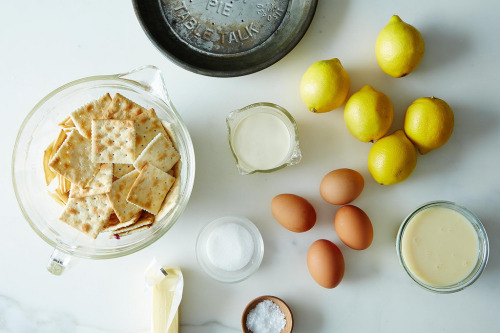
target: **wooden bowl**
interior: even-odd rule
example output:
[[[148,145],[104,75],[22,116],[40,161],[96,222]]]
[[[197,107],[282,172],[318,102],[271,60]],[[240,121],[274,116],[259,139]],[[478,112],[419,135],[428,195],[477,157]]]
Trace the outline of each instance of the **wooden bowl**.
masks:
[[[254,299],[247,305],[243,312],[241,320],[242,329],[244,333],[253,333],[247,328],[246,324],[248,313],[258,305],[261,302],[265,300],[269,300],[275,303],[280,309],[280,310],[285,316],[286,323],[284,329],[279,333],[291,333],[293,329],[293,316],[291,311],[287,304],[282,300],[276,297],[267,295],[265,296],[261,296]]]

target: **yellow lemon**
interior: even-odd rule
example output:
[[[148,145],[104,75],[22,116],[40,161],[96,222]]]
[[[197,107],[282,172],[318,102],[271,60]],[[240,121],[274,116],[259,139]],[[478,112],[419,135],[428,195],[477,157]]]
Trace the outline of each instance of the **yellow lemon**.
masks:
[[[444,101],[438,98],[432,97],[420,98],[413,102],[407,109],[404,122],[404,129],[407,136],[417,147],[422,155],[445,144],[452,134],[454,126],[454,115],[450,106]]]
[[[310,66],[303,75],[300,85],[300,94],[304,103],[311,112],[321,113],[331,111],[342,105],[346,99],[350,88],[350,78],[338,58],[333,58],[335,59],[318,61]]]
[[[407,138],[403,130],[398,130],[392,134],[381,139],[374,143],[369,153],[368,160],[368,167],[371,174],[378,183],[385,185],[392,185],[403,181],[408,178],[416,167],[418,153],[411,141]]]
[[[387,95],[374,89],[369,85],[365,85],[357,92],[352,95],[347,102],[344,111],[344,118],[347,128],[354,137],[363,142],[372,142],[381,138],[389,131],[393,121],[394,112],[392,103]]]
[[[423,57],[425,50],[425,45],[423,37],[417,29],[401,20],[398,15],[393,15],[389,22],[378,35],[375,48],[377,61],[384,72],[396,78],[405,76],[412,72],[419,64]]]

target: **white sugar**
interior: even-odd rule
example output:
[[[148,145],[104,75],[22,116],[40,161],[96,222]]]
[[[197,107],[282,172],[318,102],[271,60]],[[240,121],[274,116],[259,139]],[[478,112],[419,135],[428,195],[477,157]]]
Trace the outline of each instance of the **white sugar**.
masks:
[[[227,271],[236,271],[246,266],[251,260],[254,250],[254,245],[252,237],[249,231],[241,225],[232,222],[223,224],[212,231],[207,241],[207,255],[211,263],[218,268]]]
[[[257,304],[257,306],[248,313],[247,318],[246,325],[249,330],[253,333],[277,333],[281,332],[284,328],[286,324],[285,315],[281,311],[277,305],[273,302],[269,300],[265,300]]]

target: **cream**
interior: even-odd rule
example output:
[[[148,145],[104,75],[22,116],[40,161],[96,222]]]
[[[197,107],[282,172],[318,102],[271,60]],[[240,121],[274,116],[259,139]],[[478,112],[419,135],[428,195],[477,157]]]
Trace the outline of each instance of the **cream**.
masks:
[[[232,140],[234,152],[239,161],[256,170],[268,170],[277,167],[286,162],[289,155],[291,142],[288,128],[282,120],[276,116],[265,111],[265,109],[258,109],[240,121],[235,130]]]

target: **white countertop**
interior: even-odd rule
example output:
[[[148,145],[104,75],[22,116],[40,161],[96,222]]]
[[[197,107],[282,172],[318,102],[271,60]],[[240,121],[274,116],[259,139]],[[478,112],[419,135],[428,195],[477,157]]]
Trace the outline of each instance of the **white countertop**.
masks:
[[[253,297],[268,294],[282,298],[291,306],[295,320],[295,332],[499,332],[500,267],[499,174],[500,113],[498,103],[498,80],[500,73],[500,4],[496,1],[373,1],[321,0],[312,25],[298,46],[282,60],[259,73],[237,78],[222,79],[197,75],[175,66],[152,45],[136,20],[131,1],[110,0],[66,1],[31,0],[27,1],[3,1],[0,5],[0,93],[2,104],[0,150],[5,152],[0,174],[1,193],[0,278],[0,332],[149,332],[150,322],[143,272],[153,257],[170,266],[180,265],[186,280],[181,312],[182,333],[241,331],[239,318],[245,306]],[[149,63],[163,70],[171,99],[185,120],[193,140],[196,156],[196,179],[190,202],[180,220],[165,236],[144,250],[120,259],[100,261],[82,260],[58,278],[44,269],[52,249],[33,232],[20,213],[12,188],[10,159],[17,131],[28,112],[44,96],[62,84],[86,76],[124,72]],[[396,109],[393,130],[401,128],[405,110],[416,98],[433,95],[448,101],[456,115],[455,131],[446,146],[419,158],[415,173],[404,183],[387,187],[376,184],[365,165],[370,146],[351,137],[344,123],[342,108],[326,114],[311,114],[303,105],[297,88],[304,69],[317,60],[339,57],[352,79],[351,94],[367,83],[389,95]],[[473,286],[455,295],[437,295],[415,286],[400,268],[395,249],[395,235],[403,218],[419,204],[438,199],[456,201],[476,213],[484,224],[490,239],[490,260],[482,276]],[[226,138],[225,116],[230,111],[258,101],[270,101],[290,110],[299,125],[303,162],[272,174],[238,175]],[[243,215],[255,222],[264,237],[265,253],[261,268],[246,281],[230,285],[218,283],[203,273],[196,261],[194,247],[198,231],[211,220],[226,215]],[[325,173],[343,166],[361,171],[366,183],[363,193],[354,203],[370,215],[374,228],[374,242],[368,250],[357,252],[341,244],[332,227],[336,208],[320,199],[319,183]],[[420,30],[427,44],[424,59],[414,73],[400,80],[384,74],[376,63],[374,51],[375,38],[394,13]],[[344,281],[334,290],[320,288],[307,272],[306,255],[309,245],[320,237],[334,241],[343,252],[346,264]],[[279,193],[294,193],[305,197],[317,208],[317,225],[308,233],[296,234],[283,229],[271,216],[270,200]]]

